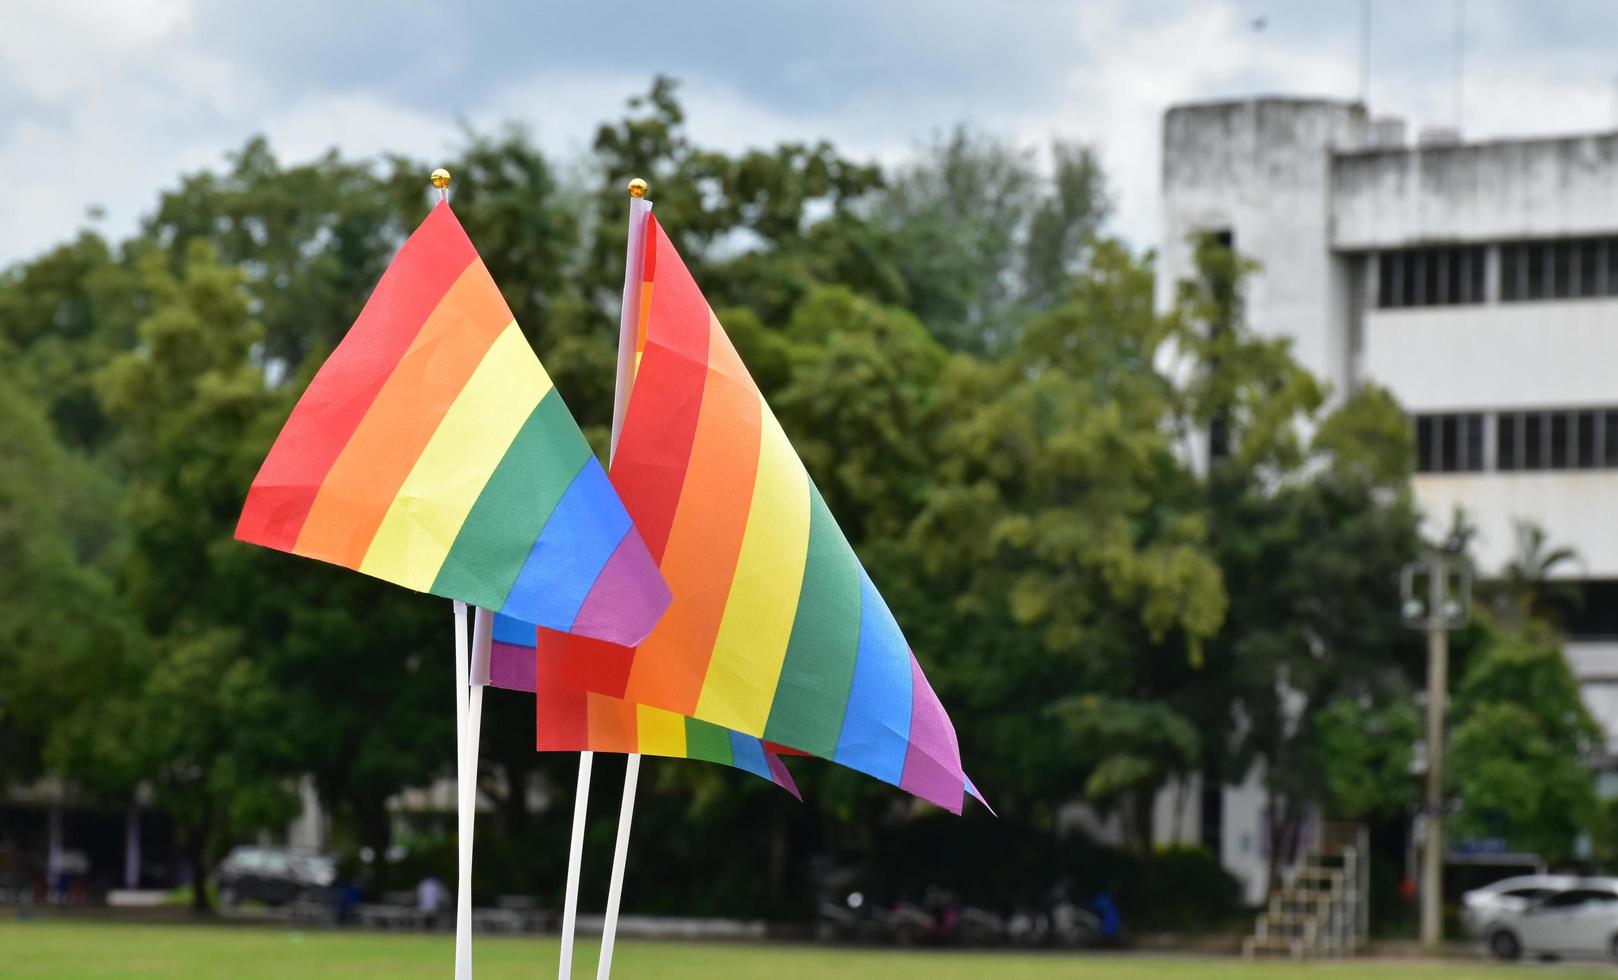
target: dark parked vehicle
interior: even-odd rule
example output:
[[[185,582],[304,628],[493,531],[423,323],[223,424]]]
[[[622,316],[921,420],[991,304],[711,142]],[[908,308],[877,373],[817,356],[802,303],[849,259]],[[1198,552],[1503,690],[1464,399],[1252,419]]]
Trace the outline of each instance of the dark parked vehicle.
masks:
[[[1008,927],[1005,918],[990,910],[961,904],[954,894],[943,889],[929,888],[923,904],[900,901],[889,907],[870,902],[860,891],[850,892],[843,900],[828,899],[819,903],[814,934],[819,940],[870,943],[892,943],[903,946],[926,944],[980,946],[998,945],[1008,940]]]
[[[302,898],[323,894],[335,879],[335,862],[328,856],[280,847],[244,845],[233,849],[215,870],[214,877],[221,905],[232,909],[245,902],[257,902],[272,906],[281,906]]]

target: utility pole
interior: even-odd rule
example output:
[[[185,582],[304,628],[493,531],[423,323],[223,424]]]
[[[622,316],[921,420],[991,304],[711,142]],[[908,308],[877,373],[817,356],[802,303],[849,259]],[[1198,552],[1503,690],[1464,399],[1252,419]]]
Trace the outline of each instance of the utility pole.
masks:
[[[1425,835],[1422,870],[1420,927],[1423,948],[1435,950],[1442,938],[1443,784],[1444,716],[1446,712],[1448,667],[1448,629],[1440,620],[1445,604],[1446,578],[1440,560],[1430,567],[1429,575],[1427,739],[1427,765],[1425,795]]]
[[[1371,63],[1371,21],[1372,15],[1371,6],[1372,0],[1361,0],[1360,45],[1360,70],[1359,101],[1369,110],[1369,94]]]
[[[1401,577],[1402,605],[1401,614],[1405,625],[1426,630],[1428,642],[1428,665],[1424,826],[1420,888],[1420,933],[1423,949],[1436,951],[1442,939],[1444,824],[1443,762],[1448,671],[1448,633],[1466,624],[1471,580],[1464,564],[1454,556],[1435,550],[1424,561],[1405,567]],[[1426,576],[1426,600],[1421,599],[1418,584],[1421,576]]]
[[[1464,101],[1463,97],[1464,87],[1465,19],[1465,10],[1466,0],[1455,0],[1455,42],[1454,65],[1454,124],[1458,137],[1462,130],[1464,119]]]

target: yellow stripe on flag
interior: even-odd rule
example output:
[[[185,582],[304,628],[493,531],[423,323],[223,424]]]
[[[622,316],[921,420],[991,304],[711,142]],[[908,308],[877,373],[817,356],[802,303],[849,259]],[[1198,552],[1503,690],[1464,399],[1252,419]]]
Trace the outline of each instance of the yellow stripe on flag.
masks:
[[[810,522],[809,477],[780,426],[761,397],[760,448],[752,504],[728,598],[697,707],[697,718],[762,738],[793,625],[805,569]]]
[[[551,388],[553,384],[514,321],[495,340],[447,412],[396,495],[366,553],[360,571],[422,591],[430,589],[468,513],[534,408]]]
[[[638,751],[643,754],[680,758],[684,758],[687,753],[685,733],[687,720],[682,716],[665,710],[642,704],[638,706]]]

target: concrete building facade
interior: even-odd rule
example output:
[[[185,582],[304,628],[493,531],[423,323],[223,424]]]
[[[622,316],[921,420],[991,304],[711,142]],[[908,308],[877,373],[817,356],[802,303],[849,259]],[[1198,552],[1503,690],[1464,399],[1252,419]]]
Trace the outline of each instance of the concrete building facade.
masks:
[[[1476,553],[1485,574],[1498,572],[1514,553],[1516,521],[1526,519],[1545,529],[1550,544],[1573,546],[1580,560],[1562,572],[1576,581],[1586,600],[1570,622],[1567,653],[1589,706],[1609,732],[1609,753],[1618,750],[1618,518],[1618,319],[1618,133],[1465,144],[1452,132],[1426,132],[1412,143],[1396,120],[1371,120],[1360,103],[1283,97],[1177,106],[1162,123],[1162,223],[1157,300],[1166,309],[1177,281],[1194,276],[1192,235],[1216,233],[1262,266],[1244,292],[1246,320],[1260,334],[1291,337],[1298,360],[1341,394],[1369,381],[1388,387],[1410,414],[1417,438],[1415,494],[1435,538],[1460,506],[1477,529]],[[1252,899],[1262,894],[1263,862],[1252,778],[1246,785],[1190,794],[1204,811],[1159,823],[1164,840],[1191,840],[1213,826],[1225,864],[1248,882]]]

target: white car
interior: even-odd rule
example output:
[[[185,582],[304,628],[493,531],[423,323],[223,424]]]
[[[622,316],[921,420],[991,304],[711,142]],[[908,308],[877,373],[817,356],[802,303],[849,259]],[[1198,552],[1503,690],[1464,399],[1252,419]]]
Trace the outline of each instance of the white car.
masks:
[[[1526,953],[1547,956],[1607,956],[1618,958],[1618,883],[1611,879],[1580,879],[1571,887],[1554,892],[1519,909],[1501,908],[1480,930],[1491,952],[1500,959],[1514,960]]]
[[[1461,920],[1468,934],[1485,939],[1485,928],[1501,914],[1507,912],[1519,912],[1549,895],[1575,887],[1581,880],[1575,876],[1535,874],[1510,877],[1464,893],[1461,897]]]

